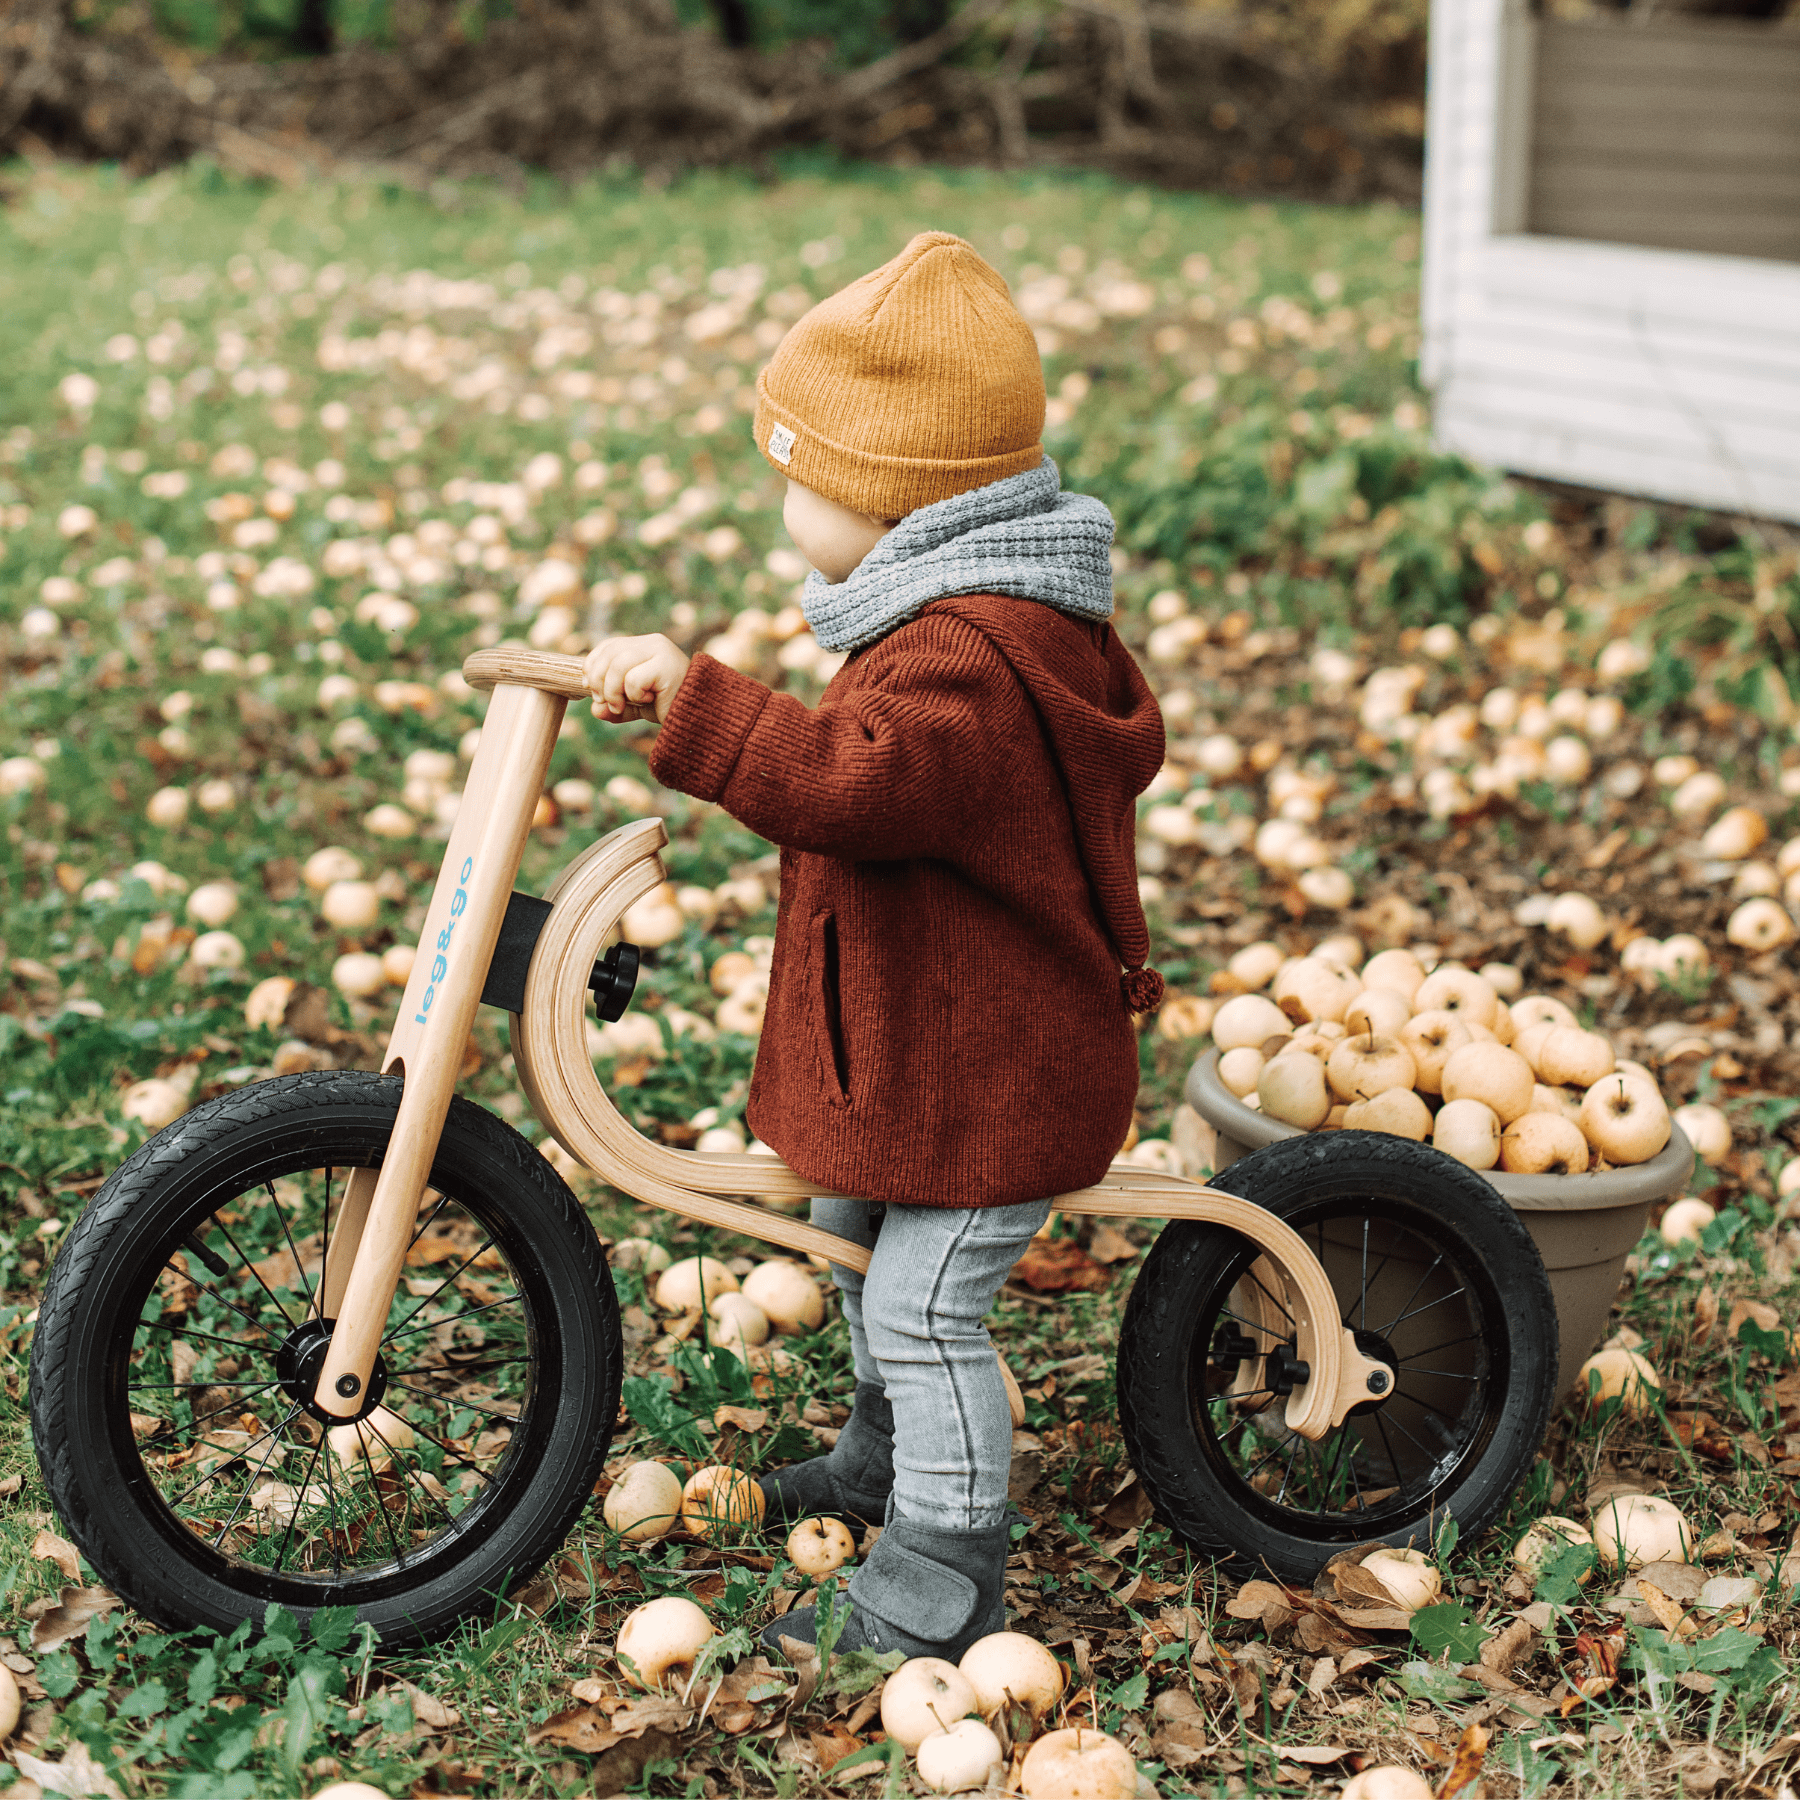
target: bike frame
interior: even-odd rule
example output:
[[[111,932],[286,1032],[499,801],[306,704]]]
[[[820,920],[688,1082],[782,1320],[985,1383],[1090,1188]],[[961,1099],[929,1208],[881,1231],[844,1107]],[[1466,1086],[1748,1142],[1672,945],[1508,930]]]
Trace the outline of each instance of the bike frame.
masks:
[[[346,1420],[361,1411],[384,1328],[567,703],[588,698],[579,658],[515,648],[477,652],[463,664],[467,681],[493,693],[382,1067],[404,1077],[404,1090],[382,1167],[354,1170],[331,1241],[319,1307],[334,1329],[317,1388],[316,1405]],[[870,1261],[866,1248],[736,1195],[793,1200],[834,1191],[807,1180],[774,1155],[680,1151],[648,1139],[620,1114],[594,1073],[584,1027],[593,962],[631,904],[665,880],[660,819],[626,824],[589,847],[543,896],[551,906],[532,948],[521,1012],[512,1013],[514,1059],[537,1116],[571,1155],[620,1191],[685,1217],[863,1271]],[[1356,1406],[1390,1389],[1395,1371],[1363,1355],[1340,1320],[1330,1279],[1298,1234],[1264,1207],[1185,1179],[1116,1163],[1102,1184],[1054,1198],[1056,1209],[1073,1214],[1191,1219],[1227,1227],[1258,1247],[1264,1290],[1294,1324],[1295,1356],[1308,1372],[1287,1396],[1286,1424],[1309,1440],[1324,1437]]]

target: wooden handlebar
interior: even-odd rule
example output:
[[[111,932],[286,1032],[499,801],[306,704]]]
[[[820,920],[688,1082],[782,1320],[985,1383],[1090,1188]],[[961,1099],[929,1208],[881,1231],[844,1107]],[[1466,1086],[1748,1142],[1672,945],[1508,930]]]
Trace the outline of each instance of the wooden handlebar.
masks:
[[[462,675],[472,688],[486,691],[502,683],[533,688],[572,699],[592,698],[583,680],[584,659],[515,645],[477,651],[464,660]]]

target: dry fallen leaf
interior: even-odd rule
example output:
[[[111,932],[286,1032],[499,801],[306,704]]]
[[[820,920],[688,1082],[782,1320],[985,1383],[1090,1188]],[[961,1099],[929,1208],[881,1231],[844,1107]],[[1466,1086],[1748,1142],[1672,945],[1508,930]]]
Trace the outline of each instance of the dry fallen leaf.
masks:
[[[119,1598],[104,1587],[65,1587],[61,1591],[57,1605],[34,1621],[31,1636],[32,1648],[40,1654],[54,1649],[83,1633],[90,1619],[111,1610],[120,1604]]]
[[[32,1543],[32,1558],[53,1561],[68,1581],[78,1584],[81,1580],[78,1553],[73,1545],[65,1539],[47,1530],[39,1529]]]
[[[596,1706],[583,1704],[560,1712],[529,1731],[526,1745],[534,1747],[545,1742],[589,1754],[601,1752],[621,1741],[623,1734],[613,1730],[607,1714]]]
[[[609,1679],[590,1677],[574,1682],[570,1691],[576,1700],[587,1704],[605,1706],[622,1704],[628,1696],[618,1685]]]
[[[1099,1514],[1101,1521],[1113,1532],[1144,1525],[1153,1514],[1153,1503],[1133,1470],[1127,1474]]]
[[[679,1740],[671,1733],[651,1728],[640,1735],[627,1736],[604,1751],[587,1770],[587,1777],[591,1791],[598,1795],[620,1794],[637,1783],[647,1765],[679,1754]]]
[[[829,1770],[845,1757],[863,1747],[861,1740],[854,1734],[835,1725],[827,1725],[823,1730],[809,1729],[805,1735],[821,1770]]]
[[[723,1403],[714,1409],[713,1422],[720,1427],[733,1425],[748,1433],[760,1431],[767,1424],[769,1415],[766,1408],[747,1408]]]
[[[655,1729],[666,1729],[673,1732],[685,1731],[693,1722],[694,1708],[681,1699],[665,1694],[638,1695],[610,1711],[613,1727],[628,1736]]]
[[[1471,1723],[1465,1729],[1456,1747],[1449,1771],[1439,1788],[1439,1800],[1453,1800],[1469,1791],[1480,1775],[1491,1733],[1479,1723]],[[1292,1754],[1284,1750],[1283,1755]]]
[[[1267,1582],[1253,1580],[1243,1584],[1236,1595],[1226,1604],[1225,1611],[1229,1617],[1247,1620],[1260,1618],[1267,1607],[1273,1604],[1285,1605],[1286,1597],[1283,1589]]]
[[[1521,1657],[1528,1655],[1536,1634],[1530,1623],[1522,1619],[1516,1619],[1481,1645],[1479,1657],[1480,1664],[1500,1676],[1510,1677],[1515,1665]]]
[[[1779,1333],[1782,1329],[1782,1319],[1777,1309],[1767,1303],[1741,1298],[1733,1303],[1727,1319],[1726,1335],[1736,1340],[1744,1323],[1749,1322],[1765,1333]]]
[[[760,1654],[743,1659],[705,1695],[697,1693],[692,1697],[703,1700],[701,1715],[734,1736],[763,1721],[760,1707],[785,1696],[788,1690],[786,1675]]]
[[[1673,1638],[1688,1638],[1697,1635],[1699,1629],[1698,1622],[1651,1580],[1641,1579],[1636,1583],[1637,1591],[1647,1605],[1661,1627]]]
[[[1138,1255],[1138,1249],[1124,1234],[1102,1220],[1095,1225],[1088,1252],[1096,1262],[1107,1264],[1130,1260]]]
[[[1015,1264],[1011,1274],[1034,1290],[1041,1292],[1058,1292],[1081,1289],[1099,1289],[1108,1286],[1111,1278],[1107,1268],[1070,1239],[1047,1240],[1033,1239]]]
[[[122,1791],[104,1767],[95,1762],[85,1744],[77,1740],[71,1743],[57,1762],[43,1761],[19,1749],[12,1752],[13,1760],[21,1773],[37,1783],[44,1793],[68,1796],[75,1800],[88,1796],[97,1796],[107,1800],[125,1800]]]
[[[1396,1603],[1392,1592],[1375,1573],[1356,1564],[1342,1564],[1335,1571],[1336,1585],[1339,1599],[1347,1604],[1391,1609]]]
[[[443,1730],[453,1728],[461,1724],[461,1715],[431,1694],[404,1680],[401,1684],[411,1701],[416,1722],[430,1730]]]

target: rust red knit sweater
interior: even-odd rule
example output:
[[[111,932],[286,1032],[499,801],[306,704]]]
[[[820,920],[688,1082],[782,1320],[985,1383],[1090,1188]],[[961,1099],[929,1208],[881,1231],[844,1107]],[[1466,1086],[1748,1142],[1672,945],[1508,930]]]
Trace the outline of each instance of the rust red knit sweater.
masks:
[[[1146,1010],[1161,998],[1135,879],[1135,802],[1164,760],[1164,721],[1139,669],[1112,628],[1013,597],[957,596],[940,600],[841,667],[815,710],[701,653],[694,658],[648,761],[659,782],[711,802],[781,849],[781,887],[768,1005],[747,1105],[748,1125],[794,1169],[839,1193],[890,1202],[948,1206],[996,1206],[1073,1191],[1101,1180],[1130,1127],[1140,1068],[1130,1005]],[[1122,994],[1121,964],[1137,967]]]

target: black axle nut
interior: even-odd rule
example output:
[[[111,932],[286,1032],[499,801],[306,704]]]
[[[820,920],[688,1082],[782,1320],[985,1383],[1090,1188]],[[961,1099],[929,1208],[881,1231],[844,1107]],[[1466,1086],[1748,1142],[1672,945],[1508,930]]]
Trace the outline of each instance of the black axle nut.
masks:
[[[337,1393],[344,1398],[350,1398],[357,1394],[361,1386],[360,1378],[353,1374],[346,1374],[338,1378],[335,1385]]]
[[[1370,1393],[1378,1395],[1385,1393],[1390,1385],[1390,1378],[1388,1372],[1384,1369],[1378,1369],[1369,1373],[1367,1380],[1367,1388]]]

